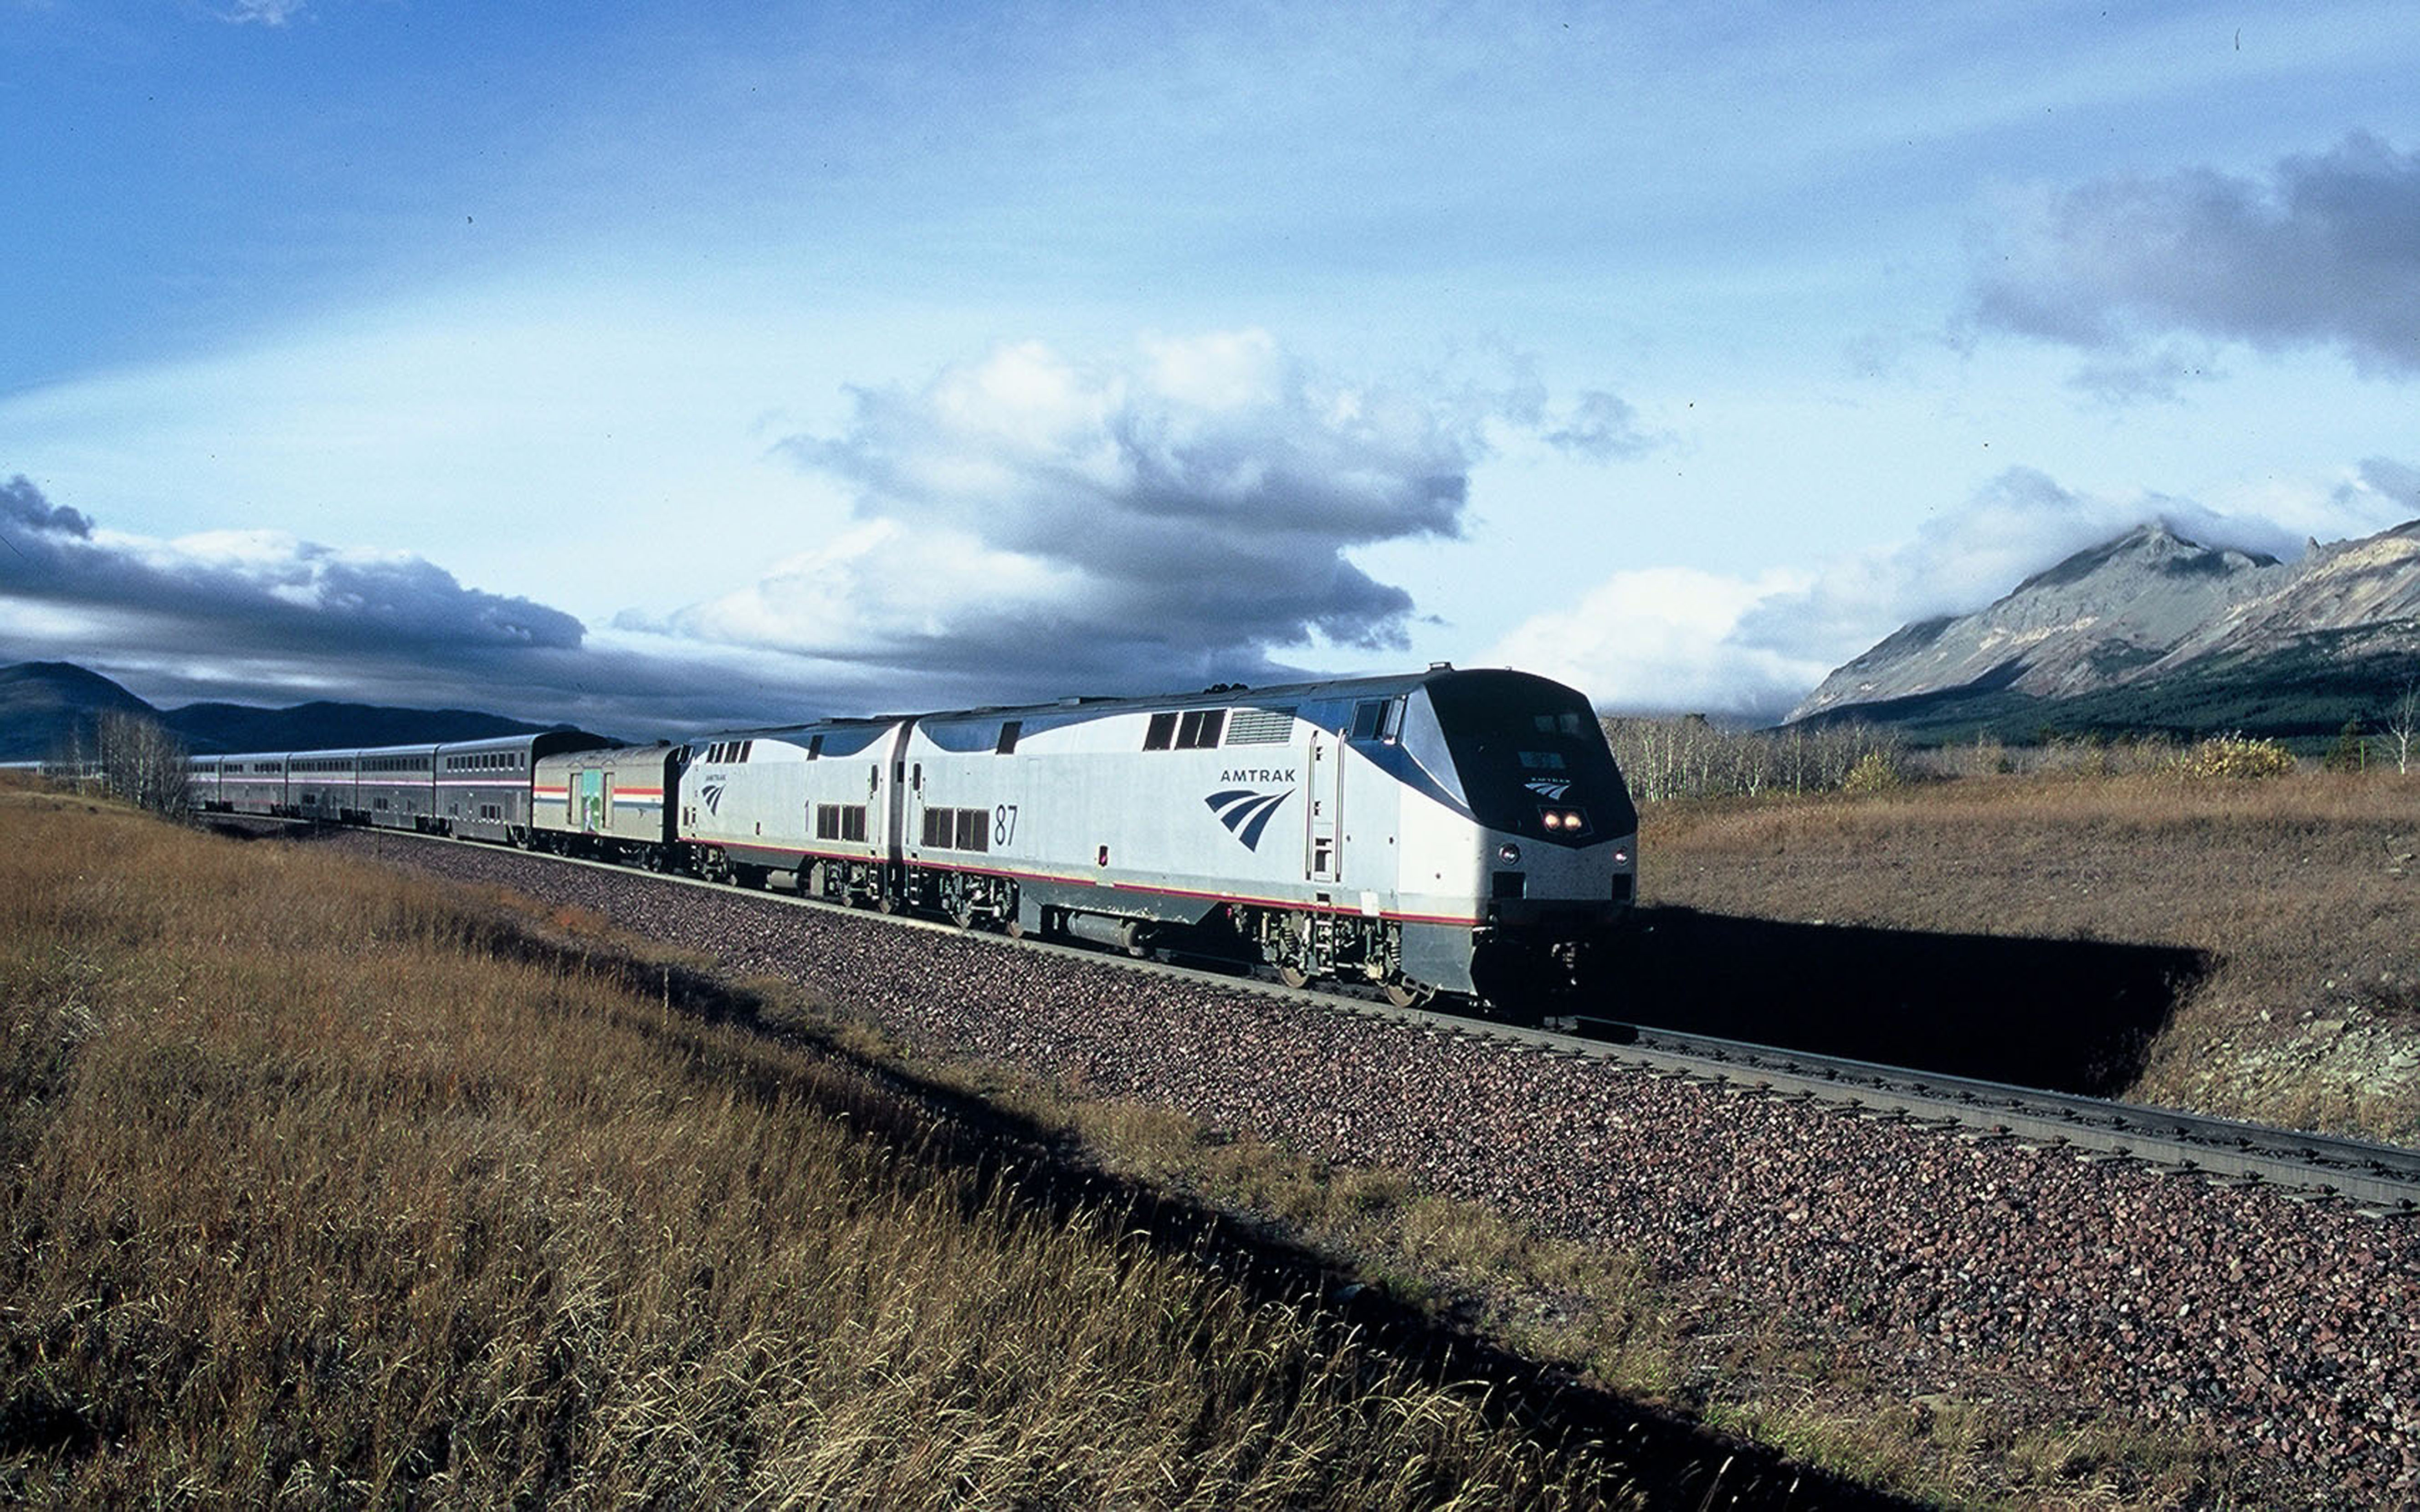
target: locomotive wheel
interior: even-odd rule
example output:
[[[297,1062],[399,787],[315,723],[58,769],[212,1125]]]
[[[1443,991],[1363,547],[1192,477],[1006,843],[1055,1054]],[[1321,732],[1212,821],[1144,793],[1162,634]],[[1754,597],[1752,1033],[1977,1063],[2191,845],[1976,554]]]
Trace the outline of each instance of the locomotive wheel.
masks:
[[[1276,973],[1280,982],[1292,989],[1299,989],[1307,985],[1311,978],[1310,973],[1290,964],[1280,963],[1276,965]]]
[[[1424,1006],[1437,995],[1434,987],[1398,978],[1382,983],[1382,990],[1388,1001],[1396,1008],[1415,1008]]]

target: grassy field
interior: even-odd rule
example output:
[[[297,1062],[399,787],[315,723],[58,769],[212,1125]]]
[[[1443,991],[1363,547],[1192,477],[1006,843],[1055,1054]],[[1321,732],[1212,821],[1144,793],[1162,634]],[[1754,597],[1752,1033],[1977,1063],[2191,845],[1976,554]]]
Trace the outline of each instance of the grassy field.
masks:
[[[1915,932],[2182,947],[2205,954],[2211,968],[2182,997],[2129,1091],[2135,1098],[2249,1119],[2399,1141],[2420,1142],[2420,776],[2306,771],[2267,779],[2195,779],[2150,769],[2116,775],[1974,776],[1860,795],[1651,805],[1641,823],[1642,899],[1727,916]]]
[[[1645,1401],[1668,1403],[1867,1481],[1959,1505],[2169,1504],[2220,1472],[2210,1450],[2105,1423],[2010,1422],[2001,1410],[1945,1399],[1916,1409],[1778,1333],[1709,1346],[1677,1298],[1624,1257],[1547,1239],[1383,1171],[1336,1169],[1159,1111],[1079,1102],[996,1067],[920,1067],[810,1004],[725,1024],[689,1013],[594,919],[402,880],[309,848],[200,838],[117,809],[0,789],[0,986],[6,986],[0,1501],[269,1503],[797,1502],[845,1506],[1541,1506],[1672,1503],[1673,1471],[1549,1434],[1390,1364],[1314,1305],[1269,1298],[1202,1258],[1146,1242],[1119,1202],[1051,1204],[858,1065],[904,1066],[1069,1141],[1111,1170],[1258,1219],[1351,1262],[1387,1293]],[[2002,930],[2224,943],[2233,951],[2180,1011],[2171,1038],[2315,969],[2261,909],[2226,913],[2142,849],[2181,837],[2195,865],[2246,868],[2289,833],[2343,877],[2400,791],[2316,781],[2179,791],[2029,779],[1950,783],[1849,799],[1651,807],[1645,849],[1652,902],[1916,931]],[[2405,951],[2387,890],[2370,930],[2377,947]],[[817,1054],[789,1025],[838,1034],[849,1055]],[[2392,1029],[2409,1003],[2384,999],[2365,1011]],[[1679,1480],[1714,1483],[1722,1449]]]
[[[1014,1173],[963,1159],[927,1118],[858,1073],[743,1026],[703,1024],[620,975],[531,941],[579,920],[525,918],[304,848],[207,839],[117,810],[0,790],[0,1502],[317,1505],[792,1502],[832,1506],[1396,1507],[1619,1504],[1625,1475],[1584,1444],[1542,1445],[1472,1397],[1394,1370],[1307,1305],[1279,1304],[1129,1233],[1118,1209],[1031,1203]]]

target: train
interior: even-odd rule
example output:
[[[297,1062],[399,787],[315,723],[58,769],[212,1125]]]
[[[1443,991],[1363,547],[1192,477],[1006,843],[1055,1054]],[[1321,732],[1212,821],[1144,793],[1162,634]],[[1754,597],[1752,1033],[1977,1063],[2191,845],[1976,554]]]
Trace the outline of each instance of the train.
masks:
[[[835,718],[633,746],[567,730],[458,743],[192,758],[193,799],[200,809],[443,833],[758,887],[776,881],[835,903],[943,917],[962,927],[1085,942],[1135,955],[1172,950],[1260,964],[1286,983],[1356,981],[1404,1006],[1445,996],[1485,1003],[1576,980],[1620,932],[1636,900],[1637,811],[1599,722],[1581,693],[1531,672],[1436,664],[1419,673],[916,714]]]

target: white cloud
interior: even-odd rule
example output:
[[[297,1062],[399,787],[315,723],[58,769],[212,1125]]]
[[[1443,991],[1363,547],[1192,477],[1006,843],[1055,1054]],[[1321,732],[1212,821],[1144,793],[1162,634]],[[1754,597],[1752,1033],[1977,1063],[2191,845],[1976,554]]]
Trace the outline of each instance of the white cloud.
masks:
[[[644,304],[580,328],[542,298],[520,303],[499,295],[460,307],[371,312],[259,348],[23,394],[0,405],[0,425],[35,471],[154,525],[149,534],[101,532],[77,561],[120,574],[114,631],[91,643],[128,666],[162,605],[201,577],[267,615],[317,613],[336,582],[359,624],[382,605],[411,639],[442,633],[410,608],[471,592],[420,558],[314,540],[337,517],[384,519],[498,583],[543,583],[544,612],[604,626],[629,651],[686,662],[754,648],[775,689],[805,690],[820,708],[909,706],[1244,680],[1403,659],[1424,611],[1377,548],[1459,549],[1473,465],[1516,435],[1536,443],[1563,412],[1534,379],[1485,387],[1427,371],[1389,383],[1337,375],[1257,329],[1141,338],[1101,356],[1043,342],[1011,343],[903,382],[845,387],[795,365],[803,328],[751,332]],[[319,684],[303,636],[245,674],[278,687]],[[235,667],[251,629],[168,634]],[[364,692],[394,686],[371,645],[341,636],[329,643],[361,658]],[[45,528],[82,519],[38,498]],[[829,363],[872,363],[853,338]],[[1568,412],[1611,418],[1606,394]],[[479,698],[478,683],[435,698]]]
[[[1609,392],[1591,390],[1583,393],[1566,419],[1544,434],[1544,440],[1559,449],[1600,463],[1639,455],[1654,446],[1658,439],[1642,430],[1636,410],[1629,403]]]
[[[852,389],[853,413],[835,434],[791,437],[785,454],[847,490],[857,522],[739,587],[664,616],[621,622],[720,643],[768,646],[892,671],[899,688],[945,682],[998,698],[1280,674],[1280,655],[1333,647],[1401,649],[1415,605],[1404,590],[1376,580],[1348,557],[1354,548],[1393,540],[1457,537],[1485,419],[1417,393],[1336,378],[1286,350],[1264,332],[1249,330],[1183,337],[1149,336],[1116,357],[1085,361],[1034,340],[1002,346],[909,385]]]
[[[769,451],[780,435],[846,413],[835,372],[917,349],[911,325],[873,340],[878,316],[826,316],[799,306],[691,308],[643,286],[511,280],[442,298],[367,309],[276,332],[257,343],[0,396],[0,471],[27,472],[56,497],[104,503],[113,518],[165,538],[236,524],[350,545],[366,533],[432,549],[451,542],[476,552],[480,572],[522,583],[594,620],[633,604],[658,611],[728,585],[735,559],[758,565],[811,538],[783,534],[812,510],[842,515],[846,503]],[[773,542],[752,560],[734,558],[735,542]],[[645,550],[646,572],[632,572],[633,548]]]
[[[1743,618],[1739,637],[1743,646],[1794,649],[1836,667],[1908,621],[1977,609],[2009,592],[2026,577],[2081,550],[2106,542],[2141,524],[2159,519],[2191,539],[2275,555],[2293,553],[2300,539],[2262,518],[2220,514],[2192,501],[2152,494],[2118,501],[2070,489],[2034,469],[2006,471],[1960,505],[1928,519],[1908,539],[1835,560],[1823,567],[1804,592],[1779,596]]]
[[[1505,637],[1486,657],[1544,671],[1587,691],[1599,705],[1632,712],[1702,712],[1755,720],[1777,718],[1829,672],[1909,622],[1978,609],[2010,592],[2025,578],[2146,523],[2160,522],[2191,540],[2290,559],[2307,535],[2328,540],[2373,532],[2420,511],[2420,470],[2375,457],[2341,479],[2266,491],[2244,507],[2216,509],[2192,500],[2148,493],[2120,501],[2071,489],[2034,469],[2011,469],[1899,542],[1839,557],[1812,571],[1773,571],[1750,578],[1673,567],[1626,570],[1613,575],[1573,608],[1534,616]]]
[[[1599,706],[1628,712],[1700,712],[1753,720],[1775,718],[1829,670],[1829,666],[1774,648],[1746,646],[1738,640],[1742,620],[1774,599],[1807,590],[1806,574],[1776,572],[1747,579],[1678,566],[1621,571],[1591,592],[1575,608],[1535,616],[1512,631],[1481,659],[1542,672],[1580,688]]]
[[[238,24],[262,24],[274,27],[283,25],[308,9],[308,0],[234,0],[233,4],[220,13],[220,19]]]
[[[1028,556],[990,549],[966,532],[937,528],[916,532],[890,518],[859,522],[819,547],[775,563],[753,581],[659,622],[628,613],[616,619],[622,628],[650,630],[731,644],[818,655],[865,644],[928,642],[949,636],[952,626],[978,620],[1007,621],[1024,606],[1069,596],[1082,586],[1074,572]]]

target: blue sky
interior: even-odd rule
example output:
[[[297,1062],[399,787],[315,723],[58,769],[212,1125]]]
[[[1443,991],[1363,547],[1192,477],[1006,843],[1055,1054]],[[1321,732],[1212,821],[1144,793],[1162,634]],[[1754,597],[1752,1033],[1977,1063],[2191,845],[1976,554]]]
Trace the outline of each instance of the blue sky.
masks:
[[[158,702],[335,698],[481,706],[624,732],[1421,665],[1515,663],[1572,680],[1606,706],[1770,717],[1907,618],[1984,604],[2029,572],[2146,519],[2280,554],[2419,517],[2420,18],[2406,6],[838,7],[497,7],[367,0],[131,5],[0,0],[0,659],[77,659]]]

